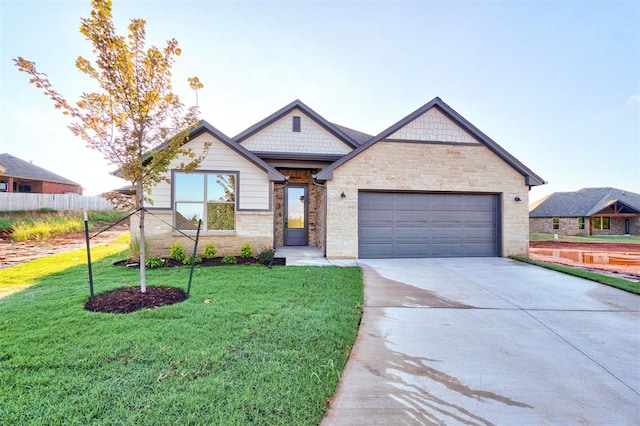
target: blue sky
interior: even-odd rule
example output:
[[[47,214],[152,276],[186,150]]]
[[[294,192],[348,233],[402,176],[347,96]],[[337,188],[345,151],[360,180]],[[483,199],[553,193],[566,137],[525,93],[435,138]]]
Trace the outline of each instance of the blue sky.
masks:
[[[206,87],[198,93],[203,117],[231,137],[293,100],[300,99],[330,121],[375,135],[437,96],[550,183],[530,191],[531,202],[556,191],[571,191],[590,186],[613,186],[640,193],[640,3],[616,1],[566,2],[545,1],[399,2],[287,2],[143,1],[115,0],[114,15],[120,33],[124,33],[130,17],[145,17],[149,44],[163,45],[166,40],[175,36],[184,52],[174,67],[174,89],[186,105],[196,101],[185,79],[197,74]],[[89,14],[90,1],[0,1],[0,152],[7,152],[83,184],[87,194],[96,194],[122,184],[107,173],[115,169],[68,131],[64,117],[13,65],[11,59],[20,55],[36,62],[62,94],[73,100],[91,85],[73,65],[78,54],[90,56],[90,46],[78,31],[80,18]]]

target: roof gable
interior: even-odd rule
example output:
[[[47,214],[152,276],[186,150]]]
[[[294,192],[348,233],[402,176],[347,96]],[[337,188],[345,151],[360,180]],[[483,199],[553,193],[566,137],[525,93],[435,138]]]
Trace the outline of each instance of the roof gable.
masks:
[[[217,138],[227,146],[259,167],[267,172],[269,180],[274,181],[284,181],[285,177],[274,168],[259,158],[254,154],[227,136],[219,130],[204,120],[201,120],[200,125],[190,133],[190,138],[194,138],[206,132]]]
[[[418,128],[427,124],[434,118],[441,119],[441,115],[445,117],[449,123],[441,137],[450,138],[455,143],[473,143],[477,142],[483,144],[500,158],[525,177],[525,183],[530,186],[541,185],[546,183],[541,177],[537,175],[490,138],[454,110],[438,97],[437,97],[383,131],[350,153],[323,170],[315,177],[320,180],[331,180],[333,175],[333,170],[337,168],[381,140],[399,141],[408,140],[404,138],[417,132]],[[438,109],[435,113],[426,114],[433,109]],[[393,138],[392,135],[400,135],[402,139]],[[433,135],[438,136],[442,132],[436,131]],[[447,141],[428,141],[423,142],[449,142]]]
[[[0,163],[4,168],[3,176],[42,181],[61,183],[80,186],[80,184],[28,162],[7,153],[0,154]]]
[[[609,187],[601,188],[584,188],[574,192],[563,192],[553,193],[533,208],[530,212],[530,217],[589,217],[598,213],[609,214],[614,213],[609,208],[617,209],[624,208],[638,212],[640,209],[640,194]]]
[[[274,168],[243,147],[227,136],[221,131],[213,126],[205,120],[200,120],[198,126],[189,132],[189,140],[190,140],[206,132],[210,134],[227,146],[256,165],[260,168],[267,172],[269,180],[278,182],[286,180],[284,176]],[[154,152],[161,152],[168,144],[168,142],[160,145],[145,155],[145,160],[152,156]],[[111,173],[116,176],[122,177],[119,169]]]
[[[262,120],[250,127],[233,138],[237,142],[241,144],[245,143],[254,136],[265,129],[272,126],[277,126],[279,121],[294,115],[298,115],[303,114],[311,120],[311,126],[315,127],[315,133],[320,134],[316,129],[321,129],[339,140],[342,144],[346,145],[347,151],[342,152],[343,154],[360,145],[354,140],[344,129],[329,122],[298,99],[294,101]],[[288,129],[287,134],[291,134],[291,126],[290,122],[283,122],[284,128]]]
[[[402,140],[453,143],[462,143],[479,144],[478,140],[448,117],[436,106],[427,110],[385,138],[385,140]]]

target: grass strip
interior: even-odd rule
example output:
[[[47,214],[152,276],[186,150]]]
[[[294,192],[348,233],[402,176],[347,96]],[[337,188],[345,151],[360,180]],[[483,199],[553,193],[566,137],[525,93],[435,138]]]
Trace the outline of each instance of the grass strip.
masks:
[[[357,333],[363,297],[360,268],[314,267],[273,267],[238,265],[196,269],[190,298],[182,303],[126,314],[90,313],[82,308],[88,297],[86,266],[79,265],[44,276],[39,271],[30,274],[38,277],[36,285],[0,300],[0,424],[129,425],[202,425],[211,424],[318,425],[325,415],[328,400],[333,394]],[[108,257],[94,264],[96,289],[98,293],[126,285],[138,285],[138,270],[111,266],[116,257]],[[189,268],[147,270],[148,285],[166,285],[186,289]]]
[[[10,231],[13,240],[21,242],[31,240],[45,240],[55,236],[71,232],[79,232],[84,230],[83,212],[60,212],[45,210],[46,211],[22,212],[15,213],[7,212],[0,212],[0,230]],[[90,211],[88,214],[90,229],[99,229],[108,225],[122,218],[124,214],[120,212],[108,211]]]
[[[86,265],[87,258],[86,249],[78,249],[68,252],[49,256],[34,260],[30,262],[13,266],[0,270],[0,297],[23,289],[37,283],[39,279],[75,266],[82,265]],[[125,233],[108,244],[104,245],[95,246],[91,248],[92,261],[96,261],[108,256],[110,256],[128,249],[129,243],[129,234]]]
[[[560,272],[600,283],[636,294],[640,294],[640,282],[631,281],[616,277],[596,273],[563,265],[537,261],[521,256],[512,256],[512,259],[531,264],[548,269]]]

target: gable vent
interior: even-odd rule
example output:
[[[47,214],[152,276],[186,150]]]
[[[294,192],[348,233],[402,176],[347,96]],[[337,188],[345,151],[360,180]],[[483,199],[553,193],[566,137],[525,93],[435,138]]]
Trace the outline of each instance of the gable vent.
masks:
[[[292,125],[293,123],[293,129],[292,127],[293,132],[300,132],[301,130],[301,117],[299,116],[295,116],[294,115]]]

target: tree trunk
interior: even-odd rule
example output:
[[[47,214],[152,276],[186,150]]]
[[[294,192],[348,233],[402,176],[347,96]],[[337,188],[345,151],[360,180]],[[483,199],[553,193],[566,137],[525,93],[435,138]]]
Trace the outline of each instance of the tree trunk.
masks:
[[[145,218],[143,186],[141,181],[138,181],[136,187],[137,207],[142,209],[140,210],[139,231],[139,257],[140,262],[139,266],[140,274],[140,287],[142,293],[146,293],[146,268],[145,263],[146,263],[145,230]]]

